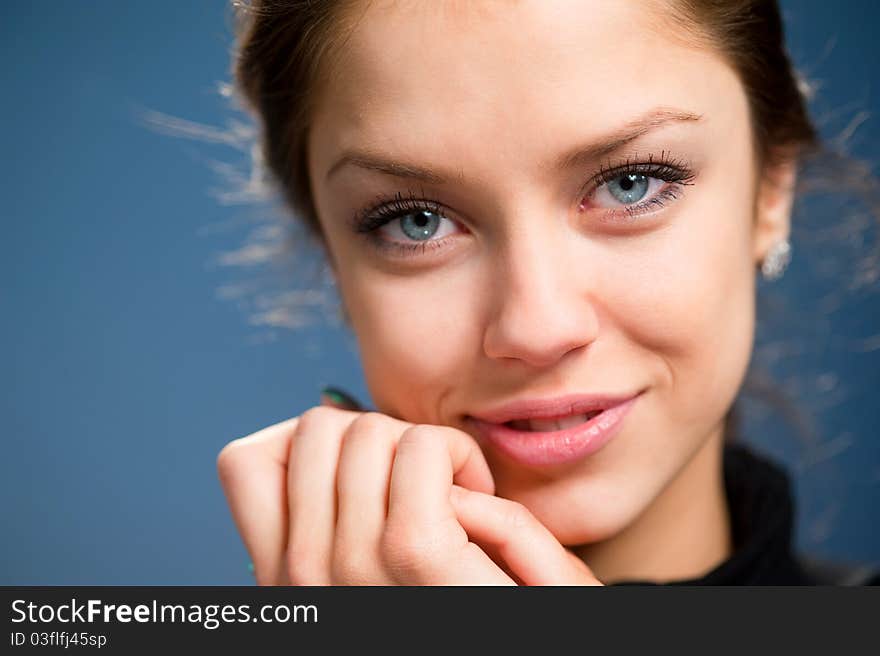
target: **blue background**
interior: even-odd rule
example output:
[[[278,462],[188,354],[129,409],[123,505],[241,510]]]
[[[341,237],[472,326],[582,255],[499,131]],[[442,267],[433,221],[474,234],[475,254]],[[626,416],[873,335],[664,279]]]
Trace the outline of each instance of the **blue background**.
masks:
[[[290,330],[301,314],[272,310],[271,299],[289,281],[304,280],[300,264],[286,270],[256,264],[275,236],[264,208],[217,195],[233,189],[228,176],[248,163],[239,141],[222,137],[242,117],[217,90],[228,77],[232,25],[224,1],[104,1],[6,3],[0,23],[0,69],[2,73],[0,188],[2,192],[2,378],[0,392],[2,530],[0,584],[248,584],[247,559],[216,477],[215,458],[223,444],[316,405],[321,384],[336,383],[367,399],[353,338],[335,324],[318,321]],[[760,328],[761,348],[776,376],[814,412],[820,438],[807,449],[778,418],[756,406],[749,413],[749,440],[790,464],[800,499],[797,542],[815,553],[880,562],[876,509],[880,503],[880,441],[878,437],[880,369],[876,283],[843,298],[836,292],[852,274],[834,274],[833,266],[852,266],[851,238],[825,277],[809,268],[831,249],[797,241],[791,270],[774,288],[787,304],[781,323]],[[877,47],[870,2],[828,3],[814,0],[784,3],[795,62],[821,84],[814,108],[826,134],[835,134],[864,110],[877,113]],[[870,118],[856,132],[850,151],[877,162],[878,122]],[[201,140],[185,139],[150,111],[204,125]],[[325,308],[321,299],[300,298],[314,319]],[[839,218],[824,214],[825,226]]]

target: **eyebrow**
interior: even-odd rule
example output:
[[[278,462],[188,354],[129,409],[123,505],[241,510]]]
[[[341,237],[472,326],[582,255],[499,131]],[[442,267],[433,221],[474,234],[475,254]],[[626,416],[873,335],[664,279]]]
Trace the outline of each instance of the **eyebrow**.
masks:
[[[576,147],[560,156],[552,166],[560,172],[577,167],[611,153],[654,129],[670,123],[699,121],[703,116],[689,112],[665,108],[657,108],[627,123],[623,126],[593,142]],[[448,177],[436,171],[404,162],[394,161],[368,151],[348,150],[330,167],[325,177],[326,181],[345,165],[353,165],[364,169],[376,171],[400,178],[417,180],[434,185],[442,185],[450,182]]]

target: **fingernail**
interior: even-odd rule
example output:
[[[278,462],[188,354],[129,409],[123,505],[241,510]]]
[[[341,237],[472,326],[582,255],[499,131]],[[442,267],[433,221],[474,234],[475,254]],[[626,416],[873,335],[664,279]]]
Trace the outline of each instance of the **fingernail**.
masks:
[[[326,386],[321,391],[321,396],[328,402],[343,409],[358,410],[362,409],[360,403],[350,395],[338,388],[331,386]]]

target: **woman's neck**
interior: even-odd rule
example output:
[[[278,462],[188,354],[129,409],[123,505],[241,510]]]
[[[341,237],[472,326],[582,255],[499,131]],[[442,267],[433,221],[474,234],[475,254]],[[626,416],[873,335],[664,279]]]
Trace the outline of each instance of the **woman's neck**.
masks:
[[[723,427],[719,426],[679,474],[635,521],[615,536],[601,542],[580,546],[575,551],[589,566],[598,579],[607,584],[625,580],[653,581],[658,583],[701,577],[732,555],[730,521],[724,485],[722,462],[723,454]]]

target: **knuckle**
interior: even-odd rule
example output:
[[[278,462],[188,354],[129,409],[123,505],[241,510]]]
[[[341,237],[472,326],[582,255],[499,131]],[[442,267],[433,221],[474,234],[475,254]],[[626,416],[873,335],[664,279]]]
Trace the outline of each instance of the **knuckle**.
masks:
[[[410,526],[388,527],[383,536],[381,542],[381,550],[383,562],[391,571],[409,575],[422,571],[437,560],[439,543],[435,536],[429,531],[416,529]]]
[[[226,479],[236,470],[240,467],[247,455],[249,450],[250,444],[248,437],[242,437],[229,442],[221,449],[216,458],[216,466],[221,478]]]
[[[532,514],[521,502],[511,501],[506,504],[502,512],[502,517],[505,524],[512,528],[523,528],[531,524],[532,518]]]
[[[339,411],[333,408],[326,406],[315,406],[310,408],[300,415],[299,421],[297,427],[297,431],[302,431],[311,430],[324,425],[334,417]]]
[[[365,437],[370,438],[390,433],[390,425],[387,417],[377,412],[366,412],[355,418],[350,425],[346,433],[346,439],[361,437]]]
[[[261,429],[257,431],[230,441],[219,451],[216,457],[216,467],[222,478],[228,475],[248,466],[254,460],[261,460],[272,456],[273,451],[291,435],[291,431],[295,431],[299,421],[299,417],[294,417],[289,419]]]
[[[421,424],[417,424],[405,429],[402,434],[400,440],[400,446],[405,449],[412,448],[419,448],[423,445],[437,438],[437,427]]]

